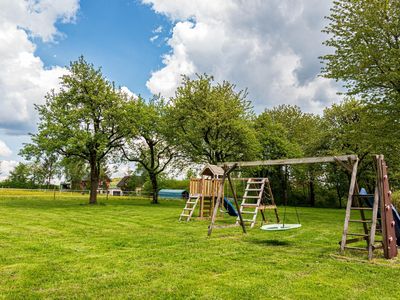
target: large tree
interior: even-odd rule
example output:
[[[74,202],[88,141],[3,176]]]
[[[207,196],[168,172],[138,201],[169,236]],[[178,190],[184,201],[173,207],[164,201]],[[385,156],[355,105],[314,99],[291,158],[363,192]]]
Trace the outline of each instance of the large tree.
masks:
[[[205,75],[199,75],[194,79],[184,76],[182,84],[177,90],[171,102],[172,108],[170,118],[170,124],[174,127],[176,136],[184,152],[195,162],[208,162],[214,164],[226,161],[252,159],[258,150],[258,144],[252,124],[253,118],[253,113],[250,101],[246,99],[247,95],[246,91],[236,91],[234,85],[226,81],[215,84],[213,77]]]
[[[152,188],[152,203],[158,204],[158,188],[159,190],[158,178],[174,160],[178,155],[174,134],[174,128],[169,124],[167,115],[168,107],[163,99],[157,97],[147,102],[140,97],[134,101],[130,103],[128,111],[130,132],[126,139],[126,144],[122,148],[125,160],[138,163],[147,173],[151,182]]]
[[[369,100],[394,104],[399,109],[400,101],[400,0],[336,0],[331,9],[331,14],[327,17],[330,22],[323,31],[330,35],[325,45],[333,48],[334,52],[321,57],[326,64],[322,70],[324,76],[345,82],[349,94],[358,94]]]
[[[105,163],[108,156],[120,147],[126,132],[126,123],[124,123],[125,107],[128,102],[127,97],[118,91],[102,74],[101,69],[95,69],[93,65],[85,61],[82,56],[76,61],[72,62],[68,68],[69,73],[61,78],[61,86],[58,92],[52,91],[47,94],[45,104],[36,106],[40,119],[38,126],[38,133],[32,136],[33,143],[39,148],[50,153],[56,153],[63,157],[74,157],[87,162],[90,167],[90,204],[97,204],[97,192],[101,165]]]

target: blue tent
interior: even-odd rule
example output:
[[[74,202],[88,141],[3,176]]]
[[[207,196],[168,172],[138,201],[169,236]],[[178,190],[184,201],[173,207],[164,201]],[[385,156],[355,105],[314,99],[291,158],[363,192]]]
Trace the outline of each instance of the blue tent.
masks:
[[[182,199],[186,199],[189,197],[189,193],[185,190],[175,189],[161,189],[159,192],[159,197],[162,198],[169,198]]]

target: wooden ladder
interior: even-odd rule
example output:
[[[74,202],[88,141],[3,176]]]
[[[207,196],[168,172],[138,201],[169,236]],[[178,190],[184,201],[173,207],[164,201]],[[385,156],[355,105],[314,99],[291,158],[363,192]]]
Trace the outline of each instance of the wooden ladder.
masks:
[[[376,156],[377,177],[374,194],[360,195],[356,179],[358,161],[354,161],[350,186],[343,233],[340,245],[342,254],[346,249],[353,250],[357,250],[368,251],[368,258],[373,259],[373,251],[377,249],[383,249],[386,258],[391,258],[397,255],[396,239],[394,229],[395,224],[393,220],[389,187],[388,183],[387,168],[382,156]],[[363,232],[348,232],[350,224],[354,223],[362,225]],[[354,246],[348,246],[348,244],[356,243],[362,241],[366,241],[366,247]],[[360,218],[353,217],[352,212],[357,211],[360,213]],[[376,235],[381,236],[381,240],[376,240]],[[369,199],[373,199],[372,205],[368,203]],[[366,214],[371,214],[367,218]]]
[[[256,222],[257,218],[258,211],[262,213],[263,222],[266,222],[264,211],[268,209],[274,209],[277,218],[277,222],[279,222],[279,218],[277,210],[269,183],[267,178],[256,179],[258,178],[248,178],[247,184],[243,198],[240,208],[241,215],[250,215],[250,218],[244,218],[242,221],[250,225],[250,228],[253,228]],[[238,217],[235,224],[239,224],[239,219]]]
[[[187,223],[191,218],[199,200],[201,196],[201,194],[196,194],[194,195],[190,195],[181,214],[180,215],[179,221],[180,221],[184,218],[186,218]]]

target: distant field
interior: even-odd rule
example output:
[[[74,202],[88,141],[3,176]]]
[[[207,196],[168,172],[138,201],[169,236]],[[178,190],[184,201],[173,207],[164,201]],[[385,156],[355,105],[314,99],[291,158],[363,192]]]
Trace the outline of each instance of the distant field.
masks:
[[[344,210],[299,208],[303,225],[301,229],[285,232],[265,232],[258,229],[249,230],[248,235],[243,235],[239,228],[222,229],[216,230],[211,238],[207,237],[208,221],[197,221],[182,224],[177,221],[183,205],[182,201],[161,201],[161,205],[150,205],[148,198],[143,200],[126,197],[101,197],[99,206],[87,206],[87,195],[57,193],[55,201],[51,192],[10,191],[0,189],[0,298],[17,299],[45,298],[144,299],[322,299],[398,299],[400,268],[399,260],[386,261],[380,257],[368,263],[365,253],[349,254],[342,258],[337,252],[343,224]],[[293,210],[288,208],[289,221],[295,221]],[[225,222],[234,222],[228,216]]]

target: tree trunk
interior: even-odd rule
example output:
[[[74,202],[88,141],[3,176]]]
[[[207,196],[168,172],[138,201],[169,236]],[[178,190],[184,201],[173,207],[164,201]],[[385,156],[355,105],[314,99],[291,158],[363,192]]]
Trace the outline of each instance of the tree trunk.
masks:
[[[89,204],[97,204],[97,193],[99,178],[99,169],[98,169],[96,161],[94,159],[90,161],[90,195]]]
[[[149,173],[149,175],[152,185],[152,203],[154,204],[158,204],[158,188],[157,175],[156,175],[153,173]]]

